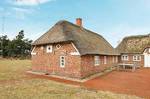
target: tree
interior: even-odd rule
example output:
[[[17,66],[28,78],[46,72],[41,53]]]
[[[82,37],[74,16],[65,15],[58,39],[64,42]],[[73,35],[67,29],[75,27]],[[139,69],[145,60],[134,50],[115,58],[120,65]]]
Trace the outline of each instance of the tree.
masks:
[[[7,35],[0,37],[0,44],[1,42],[0,51],[1,53],[0,54],[4,57],[8,56],[8,54],[9,48],[8,50],[9,47],[8,46],[10,42],[10,41],[7,36]]]
[[[6,37],[8,36],[4,36],[0,37],[1,47],[0,46],[1,55],[3,55],[5,57],[17,57],[17,58],[30,56],[31,46],[32,40],[26,39],[24,37],[24,32],[22,29],[18,34],[13,40],[10,40]]]
[[[23,40],[24,36],[24,30],[21,30],[17,36],[16,37],[17,40]]]
[[[11,53],[12,51],[11,55],[14,57],[25,57],[29,55],[30,55],[31,46],[32,40],[24,39],[24,32],[25,31],[21,30],[16,37],[16,38],[12,40],[11,45]]]

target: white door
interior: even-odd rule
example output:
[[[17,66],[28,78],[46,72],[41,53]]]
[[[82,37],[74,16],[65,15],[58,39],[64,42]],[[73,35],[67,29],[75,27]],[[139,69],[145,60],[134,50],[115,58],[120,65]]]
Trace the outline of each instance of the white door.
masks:
[[[145,60],[144,64],[145,66],[143,67],[150,67],[150,54],[145,54],[144,57],[144,62]]]

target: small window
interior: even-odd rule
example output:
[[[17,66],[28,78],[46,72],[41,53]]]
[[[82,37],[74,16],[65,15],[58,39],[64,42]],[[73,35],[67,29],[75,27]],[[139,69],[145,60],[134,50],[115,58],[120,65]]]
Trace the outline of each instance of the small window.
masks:
[[[65,67],[65,56],[60,56],[60,67]]]
[[[116,56],[116,63],[118,63],[118,56]]]
[[[94,64],[95,66],[100,65],[100,57],[98,56],[94,56]]]
[[[47,53],[51,53],[52,51],[52,45],[48,45],[50,46],[47,46]]]
[[[107,58],[108,57],[104,56],[104,64],[107,64]]]
[[[133,57],[133,61],[141,61],[141,56],[139,55],[134,55]]]
[[[128,61],[128,55],[122,55],[121,58],[123,61]]]
[[[115,56],[112,57],[112,62],[115,63]]]

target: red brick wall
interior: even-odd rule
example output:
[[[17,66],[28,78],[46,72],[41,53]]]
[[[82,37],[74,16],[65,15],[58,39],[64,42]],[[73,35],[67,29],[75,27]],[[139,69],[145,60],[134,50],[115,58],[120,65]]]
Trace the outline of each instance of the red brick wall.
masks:
[[[116,65],[116,58],[114,58],[114,63],[113,60],[113,56],[106,56],[107,58],[107,64],[104,64],[104,56],[100,55],[99,54],[100,60],[100,65],[96,65],[95,67],[94,62],[94,55],[84,55],[86,56],[82,56],[81,59],[82,60],[81,65],[81,69],[82,73],[81,71],[81,76],[84,77],[88,76],[92,74],[98,73],[98,72],[102,71],[108,67],[110,67]]]
[[[55,46],[57,45],[55,44],[53,44],[53,52],[51,53],[46,53],[46,47],[45,45],[43,50],[41,50],[41,46],[36,47],[35,51],[33,51],[37,53],[37,55],[33,55],[32,58],[32,69],[33,71],[37,71],[46,72],[44,71],[51,73],[62,76],[72,77],[76,77],[79,78],[80,76],[80,66],[81,60],[80,56],[78,56],[70,55],[70,52],[74,52],[77,51],[73,48],[72,44],[60,44],[61,46],[61,48],[56,50]],[[60,61],[59,58],[62,54],[63,56],[64,54],[66,62],[65,67],[65,68],[60,67],[59,62]]]
[[[116,64],[116,58],[114,59],[115,61],[113,64],[113,56],[107,56],[107,64],[104,64],[104,56],[100,56],[100,65],[96,66],[94,64],[94,55],[86,55],[82,56],[78,55],[71,55],[70,52],[76,52],[75,48],[73,47],[71,43],[67,43],[65,44],[61,44],[60,43],[61,47],[60,49],[56,49],[56,47],[54,47],[58,44],[53,44],[53,49],[52,53],[47,53],[46,50],[46,46],[42,46],[45,48],[41,49],[41,46],[37,46],[34,51],[35,53],[36,51],[37,55],[33,55],[32,58],[32,70],[34,71],[43,72],[47,72],[51,74],[55,74],[55,75],[68,77],[75,78],[83,78],[101,71],[108,67],[112,66]],[[61,55],[64,55],[65,57],[66,63],[64,68],[60,67],[60,61],[59,59]]]
[[[123,54],[121,55],[128,55],[128,60],[126,61],[121,59],[121,58],[120,56],[120,61],[118,62],[123,63],[137,63],[139,65],[137,66],[143,67],[144,65],[144,55],[143,55],[139,54],[140,55],[141,55],[141,61],[133,61],[133,56],[138,54]]]

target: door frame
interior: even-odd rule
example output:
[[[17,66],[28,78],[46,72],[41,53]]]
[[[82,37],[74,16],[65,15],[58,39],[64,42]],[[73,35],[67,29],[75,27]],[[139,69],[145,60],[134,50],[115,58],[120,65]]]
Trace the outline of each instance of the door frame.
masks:
[[[144,67],[150,67],[150,63],[147,63],[150,61],[148,61],[150,58],[150,54],[144,54]]]

